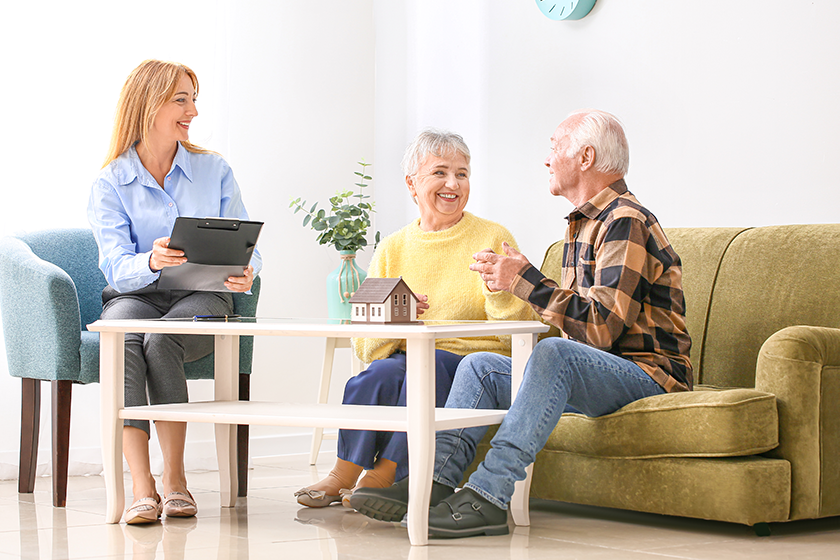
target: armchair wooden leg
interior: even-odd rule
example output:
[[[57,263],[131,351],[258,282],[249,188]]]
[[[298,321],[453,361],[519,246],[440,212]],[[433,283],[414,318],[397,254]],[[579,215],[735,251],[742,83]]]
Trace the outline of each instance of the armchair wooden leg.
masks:
[[[39,379],[22,378],[21,421],[19,469],[19,493],[32,493],[34,489],[37,461],[40,421],[40,395],[41,383]]]
[[[248,488],[249,445],[249,425],[237,425],[237,458],[238,480],[238,497],[246,497]],[[244,401],[250,401],[250,375],[240,373],[239,384],[239,400]]]
[[[68,468],[70,421],[72,386],[72,381],[62,380],[51,380],[52,390],[52,465],[53,503],[54,507],[64,507],[66,503]]]

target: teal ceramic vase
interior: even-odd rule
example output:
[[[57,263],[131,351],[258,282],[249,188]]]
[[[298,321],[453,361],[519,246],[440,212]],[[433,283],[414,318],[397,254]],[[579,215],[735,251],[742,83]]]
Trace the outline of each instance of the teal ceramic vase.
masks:
[[[328,314],[330,319],[351,319],[351,306],[349,300],[359,287],[366,277],[366,273],[355,263],[355,251],[339,251],[341,258],[341,264],[328,275],[326,284],[328,301]]]

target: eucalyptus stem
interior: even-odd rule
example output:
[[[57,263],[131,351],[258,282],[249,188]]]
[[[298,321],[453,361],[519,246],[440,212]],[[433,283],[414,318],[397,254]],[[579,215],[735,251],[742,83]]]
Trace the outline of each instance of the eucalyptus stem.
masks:
[[[359,193],[354,195],[353,191],[338,191],[330,200],[331,209],[328,215],[324,209],[318,209],[318,203],[313,204],[311,208],[306,208],[307,202],[299,197],[291,201],[290,208],[294,208],[294,214],[302,210],[305,214],[302,224],[305,228],[308,224],[312,229],[320,232],[317,239],[320,244],[332,244],[339,250],[348,250],[356,252],[363,249],[367,244],[366,233],[371,224],[370,213],[375,211],[373,202],[365,202],[369,197],[361,190],[369,185],[365,182],[373,179],[366,174],[366,167],[371,166],[363,160],[357,163],[363,167],[361,172],[354,172],[360,179],[356,184],[359,188]],[[375,237],[375,245],[379,242],[380,234],[377,230]],[[359,199],[357,203],[351,203],[353,198]]]

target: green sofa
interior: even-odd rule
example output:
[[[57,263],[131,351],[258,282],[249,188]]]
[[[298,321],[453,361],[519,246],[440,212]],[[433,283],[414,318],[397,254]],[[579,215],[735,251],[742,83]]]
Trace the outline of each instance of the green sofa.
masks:
[[[753,525],[758,534],[769,534],[769,523],[840,515],[840,290],[840,224],[744,228],[685,228],[665,230],[682,261],[695,387],[695,392],[663,395],[638,401],[600,419],[574,414],[564,415],[535,461],[530,497]],[[541,269],[550,277],[560,279],[563,242],[550,246]],[[487,435],[479,452],[482,457],[492,434]]]

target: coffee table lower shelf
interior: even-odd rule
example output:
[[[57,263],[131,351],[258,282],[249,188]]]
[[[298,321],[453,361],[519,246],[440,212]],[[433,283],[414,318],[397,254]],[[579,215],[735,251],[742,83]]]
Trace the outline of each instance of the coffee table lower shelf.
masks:
[[[408,431],[407,408],[403,407],[321,404],[297,404],[251,401],[208,401],[123,408],[119,412],[119,418],[127,419],[230,424],[361,429],[384,431]],[[506,414],[507,410],[484,410],[436,408],[434,412],[434,430],[441,430],[497,424],[501,423]]]

